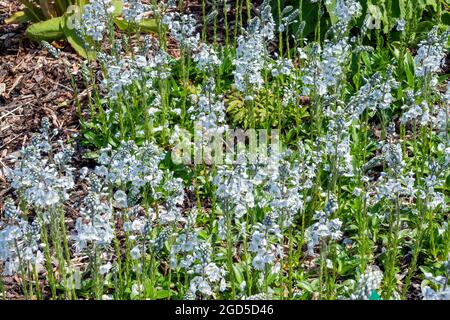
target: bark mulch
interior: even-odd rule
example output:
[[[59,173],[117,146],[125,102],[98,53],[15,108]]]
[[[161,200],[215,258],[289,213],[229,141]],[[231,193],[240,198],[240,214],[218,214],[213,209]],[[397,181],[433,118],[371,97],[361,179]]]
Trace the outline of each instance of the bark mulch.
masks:
[[[28,142],[33,133],[39,129],[42,117],[48,117],[55,128],[60,129],[60,137],[64,140],[79,129],[79,124],[74,99],[74,92],[71,85],[68,70],[72,70],[73,76],[77,83],[81,83],[81,72],[78,72],[80,59],[70,48],[64,49],[64,43],[56,44],[62,47],[63,59],[57,59],[53,57],[39,44],[31,42],[25,35],[26,24],[14,25],[5,25],[4,20],[21,7],[17,0],[7,1],[0,1],[0,168],[12,165],[7,158]],[[0,169],[0,207],[8,188],[3,172]]]

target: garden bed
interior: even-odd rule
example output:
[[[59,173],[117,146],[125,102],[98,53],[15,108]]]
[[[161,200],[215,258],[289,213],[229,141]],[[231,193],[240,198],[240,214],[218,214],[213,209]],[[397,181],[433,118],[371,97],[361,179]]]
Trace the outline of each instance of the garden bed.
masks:
[[[63,40],[36,43],[25,36],[29,23],[4,25],[5,18],[22,9],[18,1],[0,1],[0,230],[0,297],[7,299],[432,299],[448,298],[447,282],[450,273],[449,186],[449,80],[448,30],[444,18],[450,15],[447,5],[425,5],[422,16],[408,16],[409,4],[403,10],[384,13],[377,22],[379,6],[367,6],[366,1],[338,0],[334,8],[323,1],[306,4],[297,12],[298,2],[254,1],[249,11],[247,0],[227,2],[230,10],[224,15],[223,1],[183,1],[181,8],[148,1],[144,15],[136,21],[140,6],[116,17],[112,10],[103,15],[95,8],[83,17],[82,42],[88,58],[80,56],[80,48]],[[247,163],[224,164],[204,150],[199,162],[178,163],[174,159],[175,149],[199,129],[207,138],[230,129],[250,130],[264,129],[272,140],[279,135],[285,149],[271,158],[246,154]],[[228,151],[229,140],[215,149],[215,155]],[[145,32],[139,21],[147,19],[153,32]],[[130,23],[124,30],[114,18]],[[103,24],[100,33],[94,31],[96,23]],[[277,152],[275,144],[268,151]]]

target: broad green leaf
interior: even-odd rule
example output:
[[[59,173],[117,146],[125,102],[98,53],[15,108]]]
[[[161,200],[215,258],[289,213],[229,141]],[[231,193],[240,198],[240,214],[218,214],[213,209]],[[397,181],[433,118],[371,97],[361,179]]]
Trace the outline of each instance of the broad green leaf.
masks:
[[[155,295],[155,299],[164,299],[169,297],[169,290],[158,290]]]
[[[139,25],[142,31],[147,32],[154,32],[154,33],[158,32],[158,27],[155,19],[143,19]]]
[[[120,18],[116,18],[115,17],[114,22],[121,31],[125,31],[128,30],[128,23],[124,20]]]
[[[414,88],[414,61],[410,53],[407,53],[405,56],[404,61],[405,71],[408,83],[408,85],[412,88]]]
[[[156,22],[156,20],[152,19],[143,19],[139,24],[139,28],[141,32],[143,32],[147,33],[151,32],[155,33],[158,32],[158,28]],[[126,31],[130,29],[131,32],[135,32],[136,27],[132,25],[131,25],[121,18],[115,18],[114,21],[118,28],[123,31]]]
[[[23,11],[18,11],[13,14],[8,18],[5,20],[5,24],[18,24],[26,22],[30,20],[30,17],[26,15],[27,14]]]
[[[50,41],[60,40],[64,39],[64,33],[61,26],[64,18],[62,17],[57,17],[44,21],[35,23],[29,26],[26,31],[26,35],[32,40],[40,42],[41,40]]]
[[[307,281],[302,281],[304,280],[297,282],[297,286],[306,291],[310,293],[311,293],[315,291],[311,283]]]
[[[450,12],[444,12],[441,17],[441,19],[442,23],[448,26],[450,26]]]
[[[240,284],[241,283],[244,281],[244,276],[242,271],[240,267],[236,265],[233,265],[233,268],[235,277],[235,281]]]
[[[415,32],[418,33],[428,33],[434,26],[436,24],[431,21],[421,21],[417,26]]]
[[[117,17],[121,15],[122,14],[123,2],[122,0],[113,0],[112,2],[114,6],[114,12],[111,14],[115,17]]]
[[[406,8],[405,1],[408,1],[406,0],[401,0],[397,1],[392,1],[390,16],[392,16],[399,19],[401,18],[405,18]]]
[[[369,67],[371,66],[371,63],[370,58],[367,52],[362,52],[361,54],[361,58],[366,66]]]
[[[70,27],[69,26],[69,22],[70,16],[68,16],[64,15],[62,20],[61,21],[61,27],[65,36],[67,40],[73,48],[78,54],[84,58],[90,59],[94,59],[95,57],[95,52],[86,48],[86,45],[84,41],[79,35],[79,34],[74,31],[76,30]]]
[[[329,4],[325,4],[327,11],[330,16],[330,21],[331,19],[332,24],[334,24],[338,22],[338,18],[335,14],[336,4],[336,0],[332,0]]]
[[[360,87],[360,82],[361,78],[359,72],[357,73],[355,73],[352,78],[353,84],[355,85],[355,89],[358,90]]]

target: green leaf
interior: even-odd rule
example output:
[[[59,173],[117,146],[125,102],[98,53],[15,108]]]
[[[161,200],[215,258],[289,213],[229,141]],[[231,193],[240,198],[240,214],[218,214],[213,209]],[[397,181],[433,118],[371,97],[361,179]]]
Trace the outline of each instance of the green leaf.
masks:
[[[66,38],[72,47],[78,54],[84,58],[91,59],[95,59],[95,52],[86,48],[85,42],[79,35],[71,25],[71,16],[64,15],[61,21],[61,27]]]
[[[112,2],[114,6],[114,10],[112,14],[114,16],[112,17],[117,17],[121,15],[122,14],[123,2],[122,0],[113,0]]]
[[[158,291],[157,291],[155,295],[155,299],[164,299],[169,297],[169,290],[160,290]]]
[[[371,65],[371,63],[369,55],[367,52],[362,52],[361,54],[361,58],[363,61],[365,65],[365,66],[370,67]]]
[[[83,135],[87,142],[97,147],[101,146],[103,141],[101,139],[95,132],[91,131],[88,131],[83,134]],[[93,157],[95,153],[88,153],[83,156],[85,157],[89,157],[86,159],[93,159],[90,157]],[[111,139],[110,143],[112,141]]]
[[[436,24],[431,21],[423,21],[418,24],[416,30],[414,30],[418,33],[428,33],[434,26]]]
[[[297,286],[302,289],[305,290],[310,293],[314,292],[314,289],[311,283],[302,280],[302,281],[297,282]]]
[[[441,17],[441,20],[444,25],[450,26],[450,12],[444,12]]]
[[[359,89],[361,85],[361,76],[358,71],[358,73],[355,73],[352,78],[353,84],[355,85],[355,89],[358,90],[359,90]]]
[[[26,15],[27,14],[23,11],[18,11],[13,14],[8,18],[5,20],[5,24],[18,24],[26,22],[30,20],[30,17]]]
[[[64,33],[62,29],[61,24],[64,18],[62,17],[57,17],[44,21],[35,23],[29,26],[26,31],[26,35],[32,40],[40,42],[41,41],[51,41],[60,40],[64,39]]]
[[[139,28],[140,32],[148,33],[151,32],[155,33],[158,32],[158,28],[155,19],[143,19],[139,24]],[[136,27],[130,24],[121,18],[115,18],[114,21],[118,28],[123,31],[127,31],[136,32]]]
[[[154,33],[158,32],[158,27],[155,19],[143,19],[139,24],[140,27],[142,31],[147,32],[154,32]]]
[[[408,84],[410,88],[414,88],[414,81],[415,67],[413,58],[410,53],[407,53],[405,56],[404,63],[406,76],[407,78]]]
[[[115,17],[114,22],[121,31],[125,31],[128,30],[128,24],[125,20],[117,18],[116,19]]]
[[[405,18],[406,6],[404,2],[408,0],[400,0],[398,1],[394,1],[392,2],[390,16],[397,18]]]
[[[336,0],[332,0],[329,4],[325,4],[327,11],[330,17],[331,22],[333,25],[337,23],[338,22],[338,18],[335,14],[336,2]]]
[[[244,281],[244,276],[242,271],[240,267],[236,265],[233,265],[233,267],[235,278],[236,283],[240,284],[241,283]]]

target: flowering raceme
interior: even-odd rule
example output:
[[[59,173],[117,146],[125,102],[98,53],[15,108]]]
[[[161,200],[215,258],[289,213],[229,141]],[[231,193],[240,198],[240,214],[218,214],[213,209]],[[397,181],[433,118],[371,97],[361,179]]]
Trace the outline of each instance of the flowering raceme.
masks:
[[[447,43],[450,32],[450,28],[446,28],[448,29],[440,35],[438,35],[438,30],[435,26],[430,32],[427,39],[422,41],[420,44],[417,54],[414,59],[416,67],[415,72],[416,76],[420,77],[424,77],[433,73],[438,72],[441,68],[444,61],[445,53],[445,44]]]
[[[123,3],[123,14],[124,18],[127,22],[138,23],[143,19],[145,8],[141,1],[142,0],[124,0]]]
[[[60,145],[63,149],[55,154],[51,158],[51,138],[58,132],[50,132],[48,119],[43,117],[42,124],[41,133],[33,137],[30,145],[24,147],[21,151],[21,158],[17,159],[15,168],[11,170],[6,171],[7,175],[11,182],[11,186],[23,195],[25,201],[31,206],[41,208],[55,207],[67,200],[69,196],[68,192],[74,187],[73,169],[70,165],[73,149],[68,146]]]
[[[253,91],[257,91],[264,83],[261,72],[265,66],[265,62],[267,54],[266,42],[271,40],[274,35],[274,25],[272,16],[270,12],[270,6],[263,4],[263,13],[261,18],[257,17],[253,18],[245,35],[239,36],[238,41],[238,46],[236,50],[236,59],[232,62],[235,65],[234,78],[235,85],[238,91],[248,94],[249,99]]]
[[[112,0],[92,0],[91,2],[83,7],[83,11],[80,28],[86,35],[92,37],[95,41],[99,41],[103,40],[104,34],[107,30],[111,19],[110,15],[114,12],[115,8]]]

